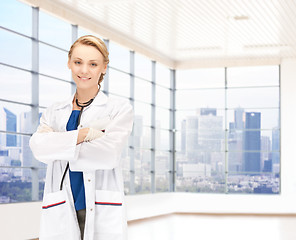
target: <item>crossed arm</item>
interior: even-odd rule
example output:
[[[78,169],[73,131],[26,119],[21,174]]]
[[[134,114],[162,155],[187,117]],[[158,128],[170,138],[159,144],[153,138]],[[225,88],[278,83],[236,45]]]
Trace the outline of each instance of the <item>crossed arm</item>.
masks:
[[[89,128],[83,128],[78,131],[77,144],[77,145],[83,142],[88,142],[101,137],[104,134],[102,130],[100,129],[96,129],[91,127]],[[38,133],[42,133],[53,132],[53,130],[51,127],[44,125],[42,125],[38,127],[37,131]]]

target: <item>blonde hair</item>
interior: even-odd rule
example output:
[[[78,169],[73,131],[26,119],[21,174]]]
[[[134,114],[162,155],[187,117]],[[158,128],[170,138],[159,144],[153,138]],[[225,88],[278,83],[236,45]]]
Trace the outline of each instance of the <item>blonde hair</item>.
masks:
[[[99,38],[92,35],[86,35],[77,39],[72,45],[68,53],[68,59],[70,60],[73,51],[76,46],[80,44],[96,47],[95,48],[102,54],[104,62],[107,65],[109,62],[109,53],[107,47],[104,42]],[[102,82],[105,74],[102,73],[98,82],[99,87],[101,87],[100,83]]]

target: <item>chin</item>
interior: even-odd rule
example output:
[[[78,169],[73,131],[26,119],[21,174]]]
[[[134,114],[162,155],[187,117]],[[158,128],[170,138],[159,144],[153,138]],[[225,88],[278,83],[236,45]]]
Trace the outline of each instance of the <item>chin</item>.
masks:
[[[98,85],[82,84],[84,83],[80,84],[76,84],[76,87],[79,89],[85,89],[83,90],[87,89],[91,89],[98,88]]]

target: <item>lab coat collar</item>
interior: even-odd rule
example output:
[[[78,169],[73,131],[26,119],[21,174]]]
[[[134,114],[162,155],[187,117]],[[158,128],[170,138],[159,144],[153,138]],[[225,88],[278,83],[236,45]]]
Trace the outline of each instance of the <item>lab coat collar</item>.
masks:
[[[90,105],[95,105],[97,106],[106,104],[108,100],[108,96],[106,95],[101,91],[100,90],[98,94],[95,98],[92,104]],[[64,108],[68,106],[71,106],[72,108],[72,103],[75,93],[71,95],[71,97],[64,101],[59,103],[56,105],[56,109],[60,109]]]

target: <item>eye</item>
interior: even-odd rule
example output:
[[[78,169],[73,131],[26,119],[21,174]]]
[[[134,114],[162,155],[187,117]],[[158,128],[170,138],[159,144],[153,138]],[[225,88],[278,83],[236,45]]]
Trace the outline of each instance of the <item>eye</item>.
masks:
[[[82,64],[80,63],[82,62],[78,61],[73,62],[77,65]]]
[[[96,67],[98,65],[95,63],[91,63],[92,68],[93,67]]]

